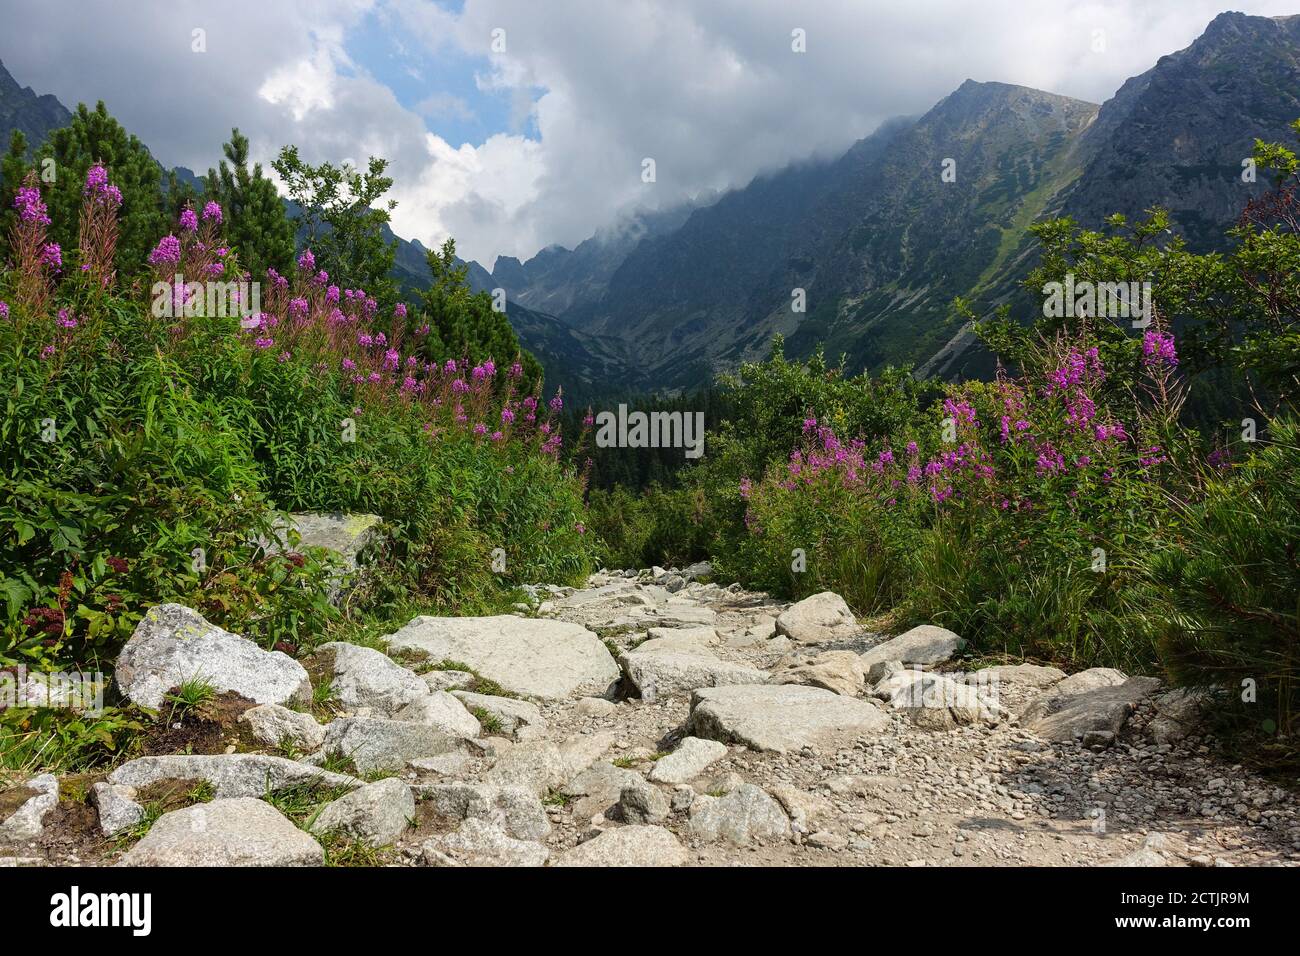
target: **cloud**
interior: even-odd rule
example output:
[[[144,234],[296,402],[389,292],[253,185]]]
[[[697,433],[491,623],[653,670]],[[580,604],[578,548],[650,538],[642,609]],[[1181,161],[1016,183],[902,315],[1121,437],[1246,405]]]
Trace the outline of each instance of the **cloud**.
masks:
[[[1022,84],[1099,102],[1159,58],[1190,43],[1221,8],[1224,0],[1038,0],[930,1],[912,4],[827,0],[795,6],[783,0],[466,0],[458,11],[424,0],[227,0],[219,5],[192,0],[123,4],[104,0],[0,0],[0,57],[19,81],[68,104],[100,99],[166,163],[207,170],[234,125],[249,135],[254,156],[266,163],[285,142],[297,143],[308,161],[389,158],[398,233],[432,245],[451,233],[462,254],[490,264],[499,253],[526,258],[548,243],[575,244],[636,206],[666,207],[707,190],[740,187],[754,176],[808,156],[837,154],[889,116],[922,113],[968,77]],[[490,115],[502,117],[477,143],[453,143],[431,131]],[[1289,12],[1280,0],[1238,0],[1234,7],[1272,16]],[[192,30],[206,30],[207,53],[192,53]],[[642,160],[655,159],[657,182],[641,182]],[[806,53],[790,49],[795,27],[806,32]],[[446,83],[448,70],[461,71],[461,84]]]

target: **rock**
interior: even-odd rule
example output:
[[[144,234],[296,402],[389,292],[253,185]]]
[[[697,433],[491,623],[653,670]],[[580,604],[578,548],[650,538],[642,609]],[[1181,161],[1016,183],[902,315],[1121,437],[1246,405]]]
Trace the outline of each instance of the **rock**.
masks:
[[[844,696],[855,697],[863,690],[865,675],[860,656],[852,651],[828,651],[810,659],[788,657],[779,662],[771,677],[772,683],[785,684],[797,684],[824,688]]]
[[[481,735],[482,728],[477,718],[470,712],[469,707],[460,697],[461,692],[433,691],[405,706],[393,715],[394,720],[416,723],[440,729],[452,737],[471,738]]]
[[[416,651],[435,661],[446,660],[460,661],[512,693],[543,699],[561,699],[583,692],[600,696],[607,695],[619,679],[619,669],[602,642],[592,633],[579,625],[565,622],[502,616],[470,618],[418,617],[386,639],[391,649]]]
[[[333,801],[323,808],[311,825],[312,832],[319,834],[339,833],[374,847],[386,846],[395,842],[415,818],[415,801],[409,786],[397,779],[389,778],[365,785]]]
[[[942,674],[913,670],[903,670],[880,682],[872,691],[873,695],[887,701],[892,708],[904,711],[916,725],[928,729],[941,730],[981,723],[994,724],[1008,715],[998,704],[982,697],[976,688],[953,680]]]
[[[576,707],[577,711],[585,716],[600,718],[612,717],[617,712],[617,705],[613,702],[604,698],[590,697],[585,697],[580,699]]]
[[[1117,860],[1109,862],[1103,865],[1110,867],[1165,867],[1169,865],[1169,861],[1164,854],[1167,849],[1167,841],[1165,835],[1161,833],[1152,833],[1145,838],[1142,847]]]
[[[452,695],[463,704],[462,710],[475,711],[482,710],[496,719],[499,725],[499,732],[519,740],[535,739],[546,732],[548,725],[537,706],[527,701],[455,690]]]
[[[618,807],[620,818],[629,824],[657,824],[663,822],[669,815],[671,808],[669,800],[659,789],[643,781],[639,781],[636,785],[628,786],[621,791]]]
[[[588,819],[597,814],[606,814],[620,801],[623,790],[629,787],[647,786],[644,780],[636,771],[615,766],[607,761],[597,761],[559,786],[559,791],[566,796],[578,798],[573,807],[573,814],[576,819]]]
[[[317,647],[310,662],[314,673],[333,674],[328,678],[317,678],[329,681],[333,698],[346,712],[363,716],[393,717],[402,709],[430,695],[428,685],[412,671],[399,665],[383,653],[372,648],[340,642],[330,642]]]
[[[871,648],[860,656],[864,669],[869,669],[875,664],[887,661],[899,661],[905,665],[913,664],[932,665],[945,662],[965,646],[965,641],[952,631],[932,625],[921,625]]]
[[[323,865],[324,857],[321,845],[264,801],[250,797],[217,800],[166,813],[156,821],[145,836],[120,859],[118,866],[168,866],[191,867],[231,866],[298,866]]]
[[[103,782],[99,782],[93,785],[91,799],[98,811],[101,831],[106,837],[111,837],[140,823],[145,818],[145,808],[135,801],[137,791],[131,787],[115,785]]]
[[[776,631],[799,643],[823,643],[854,637],[862,631],[843,598],[832,592],[826,591],[811,596],[792,605],[779,615],[776,621]]]
[[[59,784],[56,775],[47,773],[28,780],[23,786],[23,795],[27,796],[23,803],[0,823],[0,841],[26,842],[40,836],[43,831],[44,818],[59,802]]]
[[[325,771],[313,766],[279,757],[255,754],[222,754],[218,755],[178,755],[143,757],[126,762],[108,775],[108,783],[140,789],[161,780],[201,779],[211,783],[217,798],[260,797],[269,791],[274,792],[302,785],[356,788],[363,782],[351,776]]]
[[[687,638],[665,637],[647,641],[620,657],[620,663],[632,684],[643,699],[648,700],[685,693],[698,688],[764,683],[767,679],[767,673],[752,667],[721,660],[701,644]]]
[[[1058,683],[1066,678],[1065,672],[1055,667],[1022,663],[1015,665],[998,665],[981,669],[967,675],[967,682],[1000,685],[1010,684],[1027,687],[1044,688]]]
[[[422,757],[409,760],[408,765],[413,769],[422,773],[433,773],[441,776],[458,777],[468,773],[472,758],[466,753],[454,752],[428,757]]]
[[[671,831],[659,826],[629,825],[605,831],[598,836],[560,855],[553,865],[564,867],[667,867],[684,865],[689,858],[686,851]]]
[[[1101,688],[1121,685],[1129,678],[1121,672],[1111,668],[1091,668],[1066,677],[1057,683],[1044,693],[1034,698],[1020,713],[1021,723],[1030,723],[1059,710],[1064,700],[1070,697]]]
[[[422,845],[425,865],[445,865],[448,859],[460,865],[475,866],[539,867],[544,865],[549,857],[549,850],[538,842],[511,838],[498,824],[475,818],[470,818],[463,821],[454,833],[433,838]]]
[[[270,747],[291,747],[299,753],[310,753],[320,748],[324,740],[326,730],[309,714],[294,711],[277,704],[262,704],[244,711],[237,720],[248,725],[249,733],[258,741]]]
[[[788,840],[791,833],[789,821],[780,804],[762,789],[751,784],[746,784],[723,797],[700,796],[692,803],[688,830],[692,838],[705,842],[724,840],[738,846],[746,846],[753,842],[775,842]]]
[[[1054,699],[1045,705],[1052,708],[1048,713],[1028,721],[1022,716],[1022,723],[1027,723],[1030,731],[1047,741],[1067,742],[1099,730],[1116,736],[1137,703],[1157,690],[1161,683],[1154,678],[1134,677],[1121,684],[1100,686],[1092,690]],[[1031,713],[1038,713],[1037,705],[1031,707]]]
[[[1209,688],[1178,688],[1155,696],[1153,702],[1157,714],[1148,722],[1146,730],[1157,744],[1172,743],[1182,739],[1203,720],[1205,711],[1214,704],[1214,691]]]
[[[649,774],[649,779],[654,782],[668,784],[684,784],[698,776],[712,764],[727,754],[727,746],[721,742],[693,737],[685,737],[674,751],[656,761]]]
[[[655,582],[661,586],[670,593],[675,593],[682,590],[686,586],[687,582],[685,578],[678,574],[669,573],[664,575]]]
[[[694,789],[700,793],[714,797],[728,795],[746,784],[745,780],[738,774],[733,771],[729,771],[720,774],[697,780],[694,785]]]
[[[694,626],[690,627],[650,627],[647,632],[647,642],[662,642],[659,646],[663,649],[679,649],[691,647],[713,647],[720,643],[720,639],[716,628],[711,626]]]
[[[704,561],[695,563],[682,570],[681,574],[689,581],[694,581],[706,577],[711,577],[713,573],[713,567],[709,561]]]
[[[149,608],[119,655],[115,670],[116,688],[137,705],[158,709],[167,691],[197,677],[212,685],[217,692],[232,691],[258,703],[311,703],[312,689],[306,670],[296,661],[280,651],[264,651],[254,642],[210,624],[198,613],[181,605],[168,603]]]
[[[812,833],[807,837],[806,842],[809,847],[837,852],[846,849],[849,841],[843,836],[830,831],[823,830]]]
[[[612,733],[605,732],[589,735],[575,735],[557,744],[547,740],[527,741],[516,745],[500,756],[484,776],[486,782],[501,785],[517,785],[526,787],[539,795],[545,795],[548,790],[558,788],[596,762],[613,744],[615,738]]]
[[[537,795],[522,787],[479,784],[453,783],[449,784],[416,784],[415,789],[422,802],[427,802],[437,815],[456,821],[471,819],[485,820],[500,826],[509,837],[522,840],[542,840],[551,833],[551,825],[541,802]]]
[[[798,832],[809,832],[822,821],[828,818],[833,810],[832,804],[827,800],[819,796],[788,785],[780,785],[770,788],[770,792],[780,803],[790,818],[792,829]]]
[[[323,751],[351,759],[359,774],[390,773],[402,770],[412,759],[449,753],[459,749],[463,739],[434,726],[390,719],[353,717],[337,719],[327,726]]]
[[[874,687],[896,674],[900,673],[906,669],[901,661],[891,660],[887,661],[878,661],[870,665],[865,674],[865,683]]]
[[[468,688],[476,682],[476,677],[471,672],[454,670],[433,670],[420,675],[428,687],[432,691],[444,690],[449,691]]]
[[[269,541],[262,542],[268,553],[315,548],[326,549],[338,557],[342,566],[339,574],[335,575],[328,588],[330,601],[337,603],[359,567],[359,555],[380,537],[381,517],[373,514],[311,513],[295,513],[288,515],[288,521],[278,522]],[[297,531],[299,540],[296,546],[289,545],[289,528]]]
[[[687,732],[696,736],[728,743],[741,743],[755,750],[785,752],[807,746],[850,741],[859,736],[875,734],[888,726],[889,718],[869,702],[845,697],[823,689],[794,685],[765,685],[697,689],[692,695],[690,716],[687,723]]]
[[[679,785],[674,788],[671,800],[671,809],[675,812],[687,812],[696,798],[696,792],[692,787],[684,785]]]

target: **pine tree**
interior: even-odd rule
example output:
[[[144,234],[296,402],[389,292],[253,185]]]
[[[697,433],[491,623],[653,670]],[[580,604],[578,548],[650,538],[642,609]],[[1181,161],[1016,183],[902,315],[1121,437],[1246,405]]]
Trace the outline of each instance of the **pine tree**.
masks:
[[[106,167],[110,179],[122,192],[117,255],[119,282],[147,273],[146,257],[161,236],[172,228],[166,213],[163,170],[142,142],[123,128],[107,111],[102,101],[92,110],[80,103],[69,126],[53,131],[37,153],[37,166],[52,158],[53,183],[41,182],[52,221],[50,236],[66,250],[76,249],[78,221],[86,172],[97,161]]]
[[[18,215],[12,205],[17,191],[30,166],[27,154],[27,139],[20,130],[14,129],[11,135],[8,152],[0,160],[0,269],[8,260],[9,237]]]
[[[206,198],[219,202],[224,210],[228,237],[237,253],[239,262],[256,279],[260,279],[270,267],[287,274],[294,256],[294,228],[285,211],[284,204],[271,181],[264,177],[261,164],[249,165],[249,140],[235,127],[229,142],[223,145],[224,159],[215,170],[210,169],[206,178]]]
[[[523,366],[525,382],[531,384],[541,381],[542,368],[533,355],[523,350],[505,312],[495,311],[491,295],[486,292],[472,293],[467,279],[468,267],[456,259],[454,240],[448,238],[439,250],[428,250],[427,259],[432,275],[432,284],[423,294],[422,319],[430,325],[428,345],[431,360],[467,358],[476,363],[489,358],[500,364],[519,360]]]

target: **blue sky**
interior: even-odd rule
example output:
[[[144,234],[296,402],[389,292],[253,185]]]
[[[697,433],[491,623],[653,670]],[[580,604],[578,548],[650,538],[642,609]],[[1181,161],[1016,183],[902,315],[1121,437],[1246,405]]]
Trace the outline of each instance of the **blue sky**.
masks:
[[[506,90],[483,89],[477,79],[490,71],[489,57],[472,55],[448,43],[434,52],[403,34],[400,23],[383,7],[369,12],[348,34],[345,45],[347,54],[393,92],[401,106],[423,117],[427,129],[454,145],[483,143],[492,133],[517,133],[536,139],[539,133],[532,113],[512,119],[512,98]],[[464,2],[443,2],[436,5],[458,16],[463,10]]]

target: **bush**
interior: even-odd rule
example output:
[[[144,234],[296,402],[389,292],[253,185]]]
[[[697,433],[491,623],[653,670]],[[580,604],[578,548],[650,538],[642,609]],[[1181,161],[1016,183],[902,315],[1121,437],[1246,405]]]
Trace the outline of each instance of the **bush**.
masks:
[[[48,216],[33,179],[20,199],[16,267],[0,276],[0,367],[7,393],[0,431],[4,468],[0,481],[0,665],[47,666],[111,658],[149,605],[167,600],[190,604],[218,624],[289,651],[322,639],[339,620],[325,596],[337,569],[325,553],[271,553],[264,546],[287,511],[370,511],[385,518],[386,537],[374,554],[375,567],[346,609],[350,616],[407,607],[413,599],[451,608],[492,604],[512,583],[542,580],[576,584],[589,572],[596,545],[586,534],[582,476],[560,463],[559,397],[544,403],[519,360],[503,366],[435,353],[425,320],[400,304],[385,317],[365,292],[333,287],[306,251],[291,279],[271,271],[261,311],[248,320],[208,308],[189,283],[241,274],[236,256],[221,241],[222,211],[215,204],[183,213],[176,233],[162,240],[148,258],[159,280],[151,300],[114,291],[112,238],[118,198],[101,170],[87,178],[78,253],[65,264],[45,252]]]

